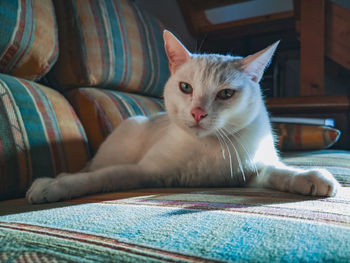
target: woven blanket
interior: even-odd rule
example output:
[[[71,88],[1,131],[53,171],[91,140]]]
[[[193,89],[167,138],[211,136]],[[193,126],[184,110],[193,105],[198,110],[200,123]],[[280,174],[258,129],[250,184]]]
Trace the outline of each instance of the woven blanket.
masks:
[[[330,198],[318,198],[297,195],[264,189],[246,188],[216,189],[154,189],[95,195],[69,201],[42,205],[27,205],[24,199],[13,200],[0,203],[0,262],[350,262],[350,188],[343,186],[337,196]],[[344,186],[349,183],[350,154],[346,152],[322,152],[307,156],[301,154],[285,157],[288,163],[296,162],[302,166],[314,166],[317,161],[321,164],[327,165],[341,177]],[[343,167],[331,167],[330,156],[340,160],[348,160]],[[328,161],[319,162],[326,155]]]

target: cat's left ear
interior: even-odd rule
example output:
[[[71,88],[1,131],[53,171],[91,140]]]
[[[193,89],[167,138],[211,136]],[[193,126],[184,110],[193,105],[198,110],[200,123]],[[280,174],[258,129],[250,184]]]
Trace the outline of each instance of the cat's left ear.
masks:
[[[265,69],[269,64],[274,53],[280,41],[278,41],[273,44],[262,50],[252,55],[246,57],[241,60],[242,65],[241,66],[242,71],[246,73],[250,76],[252,80],[258,83],[261,79]]]

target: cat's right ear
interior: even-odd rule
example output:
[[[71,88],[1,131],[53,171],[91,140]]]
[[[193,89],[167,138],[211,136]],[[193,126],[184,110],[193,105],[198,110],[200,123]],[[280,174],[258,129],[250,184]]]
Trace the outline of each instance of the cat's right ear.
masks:
[[[164,30],[163,35],[165,50],[169,61],[169,65],[170,73],[174,74],[176,70],[190,59],[190,53],[176,37],[170,32],[166,30]]]

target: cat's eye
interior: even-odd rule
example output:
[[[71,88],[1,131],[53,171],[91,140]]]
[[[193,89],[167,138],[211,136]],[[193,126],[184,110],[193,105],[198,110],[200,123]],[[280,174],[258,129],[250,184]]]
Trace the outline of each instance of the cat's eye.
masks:
[[[192,94],[193,90],[192,86],[189,84],[185,82],[180,82],[179,85],[180,90],[184,93],[187,94]]]
[[[218,99],[225,100],[230,98],[235,94],[235,90],[231,89],[224,89],[220,91],[219,91],[216,96]]]

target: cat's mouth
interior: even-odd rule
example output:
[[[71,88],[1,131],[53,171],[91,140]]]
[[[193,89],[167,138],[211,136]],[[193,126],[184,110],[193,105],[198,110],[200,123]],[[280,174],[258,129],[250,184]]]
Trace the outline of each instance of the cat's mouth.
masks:
[[[205,128],[198,123],[195,124],[188,127],[191,127],[189,128],[201,130],[207,130]]]

